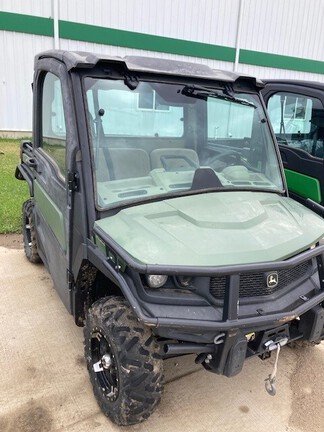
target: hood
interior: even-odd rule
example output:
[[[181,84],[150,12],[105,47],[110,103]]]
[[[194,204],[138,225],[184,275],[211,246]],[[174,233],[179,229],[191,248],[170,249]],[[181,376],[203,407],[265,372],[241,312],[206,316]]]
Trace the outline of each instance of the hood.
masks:
[[[252,192],[218,192],[205,194],[181,197],[158,202],[140,205],[122,210],[116,215],[96,221],[95,225],[99,227],[111,237],[130,255],[140,264],[192,266],[212,266],[242,264],[283,260],[309,248],[324,235],[324,220],[308,209],[289,198],[270,193]]]

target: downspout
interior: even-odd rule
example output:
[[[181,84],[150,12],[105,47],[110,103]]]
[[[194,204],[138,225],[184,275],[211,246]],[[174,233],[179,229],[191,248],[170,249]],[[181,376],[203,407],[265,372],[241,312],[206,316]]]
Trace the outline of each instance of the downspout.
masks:
[[[54,49],[60,49],[59,27],[59,0],[52,0],[53,21],[54,37]]]
[[[233,71],[236,72],[238,68],[240,52],[241,34],[242,22],[244,10],[244,0],[240,0],[238,17],[237,32],[236,38],[235,55],[235,61],[233,67]]]

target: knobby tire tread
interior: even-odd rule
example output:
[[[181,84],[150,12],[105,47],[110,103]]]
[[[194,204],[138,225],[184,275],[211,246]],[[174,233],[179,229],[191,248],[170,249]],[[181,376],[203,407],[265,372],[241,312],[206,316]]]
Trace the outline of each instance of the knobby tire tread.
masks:
[[[35,225],[33,209],[34,209],[34,199],[29,199],[24,202],[22,210],[22,224],[24,247],[25,255],[30,262],[36,264],[41,263],[42,261],[38,253],[36,237]],[[28,220],[30,235],[30,245],[29,243],[27,234],[26,229],[26,221]]]
[[[89,373],[96,399],[104,414],[110,418],[119,425],[130,425],[142,422],[149,417],[160,401],[163,390],[163,362],[159,353],[160,348],[148,327],[141,325],[123,297],[107,297],[94,302],[88,313],[84,330],[85,342],[85,354]],[[100,387],[94,371],[90,356],[91,334],[96,327],[102,328],[114,349],[118,365],[119,381],[120,388],[117,400],[113,402],[106,399]],[[145,354],[140,348],[145,346]]]

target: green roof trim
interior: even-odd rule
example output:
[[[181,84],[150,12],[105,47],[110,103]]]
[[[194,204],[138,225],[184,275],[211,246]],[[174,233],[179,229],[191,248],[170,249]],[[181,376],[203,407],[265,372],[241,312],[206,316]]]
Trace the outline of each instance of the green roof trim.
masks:
[[[24,33],[45,36],[54,37],[54,22],[52,18],[48,18],[14,13],[0,11],[0,30]]]
[[[235,48],[226,46],[215,45],[199,42],[141,33],[61,20],[59,22],[59,34],[60,38],[94,43],[99,44],[117,46],[136,49],[181,55],[231,62],[235,62]],[[324,62],[316,60],[295,57],[249,50],[240,49],[239,63],[244,64],[313,73],[324,74]],[[0,11],[0,30],[54,37],[54,19],[48,18]]]

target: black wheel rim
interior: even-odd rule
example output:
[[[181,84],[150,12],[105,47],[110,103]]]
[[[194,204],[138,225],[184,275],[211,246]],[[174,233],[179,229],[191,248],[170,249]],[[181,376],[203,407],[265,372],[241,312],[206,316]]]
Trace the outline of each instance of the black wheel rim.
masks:
[[[91,364],[100,388],[107,399],[112,402],[118,398],[119,390],[119,378],[116,358],[114,352],[108,339],[105,335],[102,329],[96,328],[92,331],[91,340]],[[110,364],[108,368],[106,363],[104,359],[110,359]]]

